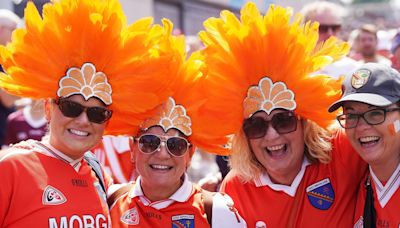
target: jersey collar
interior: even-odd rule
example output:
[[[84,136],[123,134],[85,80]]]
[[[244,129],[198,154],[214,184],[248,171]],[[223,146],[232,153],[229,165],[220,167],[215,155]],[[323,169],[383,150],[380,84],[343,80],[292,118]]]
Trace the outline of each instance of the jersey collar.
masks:
[[[399,163],[396,169],[391,176],[386,184],[384,185],[381,183],[374,173],[371,167],[369,167],[370,172],[373,182],[374,182],[378,200],[382,208],[386,207],[385,206],[400,186],[400,163]]]
[[[266,171],[260,177],[255,179],[254,182],[257,188],[258,187],[268,186],[272,189],[276,191],[282,191],[292,197],[294,197],[294,196],[299,185],[304,175],[307,166],[311,164],[305,156],[302,163],[301,171],[300,169],[299,173],[298,173],[290,186],[278,184],[273,183],[270,178]]]
[[[190,197],[193,191],[193,185],[188,179],[188,178],[187,174],[184,174],[184,180],[182,186],[172,195],[167,199],[158,201],[152,202],[149,200],[147,198],[144,194],[141,187],[141,176],[138,177],[134,186],[129,193],[129,198],[139,197],[142,203],[146,206],[150,206],[158,210],[165,208],[172,204],[174,202],[186,202]]]

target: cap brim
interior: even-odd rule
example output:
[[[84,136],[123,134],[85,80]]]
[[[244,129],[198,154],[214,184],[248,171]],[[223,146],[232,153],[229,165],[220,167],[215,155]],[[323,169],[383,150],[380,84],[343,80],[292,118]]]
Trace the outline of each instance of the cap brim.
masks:
[[[354,93],[356,94],[351,94],[343,97],[339,100],[331,105],[328,110],[328,112],[332,112],[336,110],[343,105],[344,102],[349,101],[360,102],[375,106],[387,106],[392,104],[398,101],[398,98],[392,97],[394,98],[385,97],[380,95],[367,93]]]

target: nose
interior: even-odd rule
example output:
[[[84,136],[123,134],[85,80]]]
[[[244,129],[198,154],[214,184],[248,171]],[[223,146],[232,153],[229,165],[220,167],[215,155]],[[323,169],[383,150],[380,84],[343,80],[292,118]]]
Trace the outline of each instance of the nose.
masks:
[[[266,131],[266,133],[264,137],[264,139],[270,140],[278,138],[280,135],[275,129],[275,128],[270,125],[272,124],[268,124]]]
[[[74,118],[74,122],[75,121],[81,124],[90,124],[90,122],[87,115],[86,111],[83,111],[78,117]]]
[[[367,123],[363,117],[360,117],[357,124],[356,129],[359,130],[363,130],[371,127],[371,125]]]
[[[169,152],[167,150],[166,143],[163,141],[162,141],[155,154],[156,156],[164,158],[170,158],[171,156]]]
[[[328,35],[331,36],[332,36],[336,34],[336,30],[331,27],[328,27],[327,32]]]

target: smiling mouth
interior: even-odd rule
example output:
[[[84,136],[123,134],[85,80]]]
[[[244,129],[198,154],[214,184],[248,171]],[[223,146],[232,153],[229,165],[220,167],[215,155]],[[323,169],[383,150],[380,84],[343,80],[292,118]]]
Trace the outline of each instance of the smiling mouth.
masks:
[[[172,166],[163,165],[159,165],[153,164],[155,165],[149,165],[151,169],[158,171],[168,171],[172,169]]]
[[[89,133],[87,132],[74,129],[68,129],[68,132],[75,135],[83,137],[81,136],[89,136]]]
[[[287,144],[282,144],[280,145],[273,146],[269,147],[266,147],[265,150],[268,154],[270,157],[275,158],[280,158],[287,154]]]
[[[379,142],[380,138],[381,137],[375,136],[366,136],[368,137],[363,137],[359,138],[359,142],[361,145],[362,146],[371,146],[375,145]]]

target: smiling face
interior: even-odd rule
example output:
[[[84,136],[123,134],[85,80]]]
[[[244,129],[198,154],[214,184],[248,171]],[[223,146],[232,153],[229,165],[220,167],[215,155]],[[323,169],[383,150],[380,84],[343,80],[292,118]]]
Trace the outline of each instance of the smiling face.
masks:
[[[49,122],[49,126],[50,132],[49,136],[51,145],[55,148],[71,158],[76,159],[82,157],[84,153],[94,147],[101,139],[105,129],[106,123],[99,124],[90,122],[87,117],[86,112],[82,112],[78,117],[74,118],[65,117],[55,103],[48,101],[45,106],[46,117]],[[106,107],[103,103],[96,98],[91,98],[87,101],[80,95],[74,95],[64,99],[76,102],[86,107]]]
[[[194,149],[191,146],[188,151],[181,157],[172,156],[167,150],[166,145],[161,145],[157,151],[149,154],[142,153],[139,149],[137,140],[135,140],[134,153],[137,170],[141,177],[141,185],[144,192],[147,197],[151,199],[150,192],[155,189],[159,189],[166,193],[167,197],[174,193],[182,184],[181,178],[184,174],[190,162],[191,156],[189,150]],[[155,126],[150,128],[141,134],[152,134],[160,136],[164,136],[167,138],[173,136],[177,136],[184,137],[182,133],[175,129],[169,129],[166,134],[160,126]]]
[[[304,155],[304,148],[305,146],[301,121],[297,119],[297,127],[296,131],[284,134],[280,134],[271,126],[269,126],[264,137],[249,140],[250,146],[256,158],[263,166],[274,183],[290,185],[297,174],[300,171]],[[264,112],[257,112],[253,117],[261,117],[269,121],[275,114],[286,111],[282,110],[275,110],[269,115]]]
[[[364,119],[360,118],[356,127],[350,129],[346,129],[346,134],[352,145],[362,158],[372,166],[384,164],[391,161],[399,161],[400,145],[400,133],[393,134],[390,132],[389,127],[395,121],[400,119],[400,111],[395,111],[393,112],[387,112],[385,121],[383,123],[376,125],[370,125],[366,123]],[[344,112],[346,114],[360,114],[372,109],[380,108],[378,107],[358,102],[345,102],[343,106]],[[386,108],[397,108],[395,104]]]

